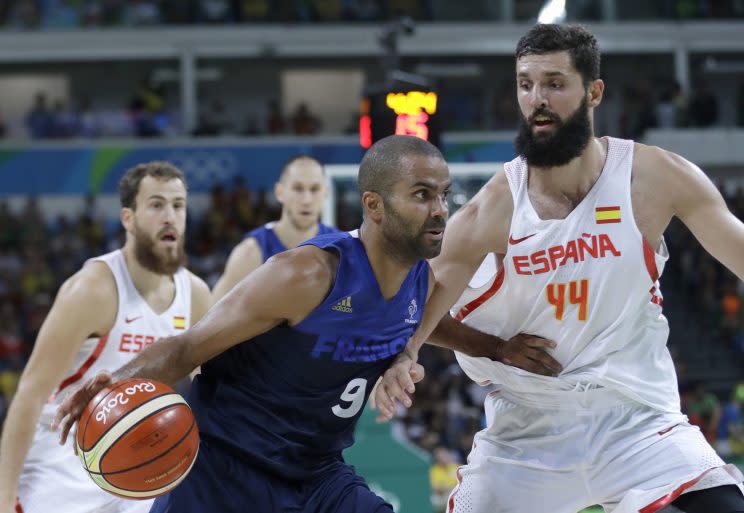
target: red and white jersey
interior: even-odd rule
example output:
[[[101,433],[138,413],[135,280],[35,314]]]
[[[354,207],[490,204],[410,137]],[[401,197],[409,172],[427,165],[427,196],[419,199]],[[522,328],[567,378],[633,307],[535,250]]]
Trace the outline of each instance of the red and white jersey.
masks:
[[[634,141],[608,138],[608,152],[602,173],[586,196],[565,219],[540,220],[528,196],[528,165],[520,156],[503,167],[515,202],[507,253],[498,266],[492,257],[485,261],[452,311],[453,315],[472,327],[507,339],[519,333],[535,334],[555,341],[558,345],[551,353],[565,368],[558,378],[541,376],[483,358],[474,358],[458,353],[458,361],[472,379],[480,384],[493,383],[520,394],[536,394],[558,390],[569,390],[586,383],[612,388],[640,402],[664,411],[679,411],[679,398],[673,362],[666,346],[669,330],[662,310],[658,279],[668,256],[663,239],[657,252],[644,238],[635,223],[631,200],[631,177]]]
[[[101,370],[113,371],[127,363],[146,347],[162,338],[180,333],[191,325],[191,281],[188,271],[184,268],[179,269],[173,276],[176,290],[175,296],[170,306],[161,314],[156,314],[136,289],[129,272],[121,249],[110,253],[92,259],[87,262],[103,262],[108,265],[114,277],[118,293],[118,308],[114,325],[109,332],[100,337],[87,338],[74,358],[73,362],[64,379],[55,390],[42,412],[41,423],[47,423],[52,419],[57,407],[64,397],[70,386],[82,382],[92,377]]]

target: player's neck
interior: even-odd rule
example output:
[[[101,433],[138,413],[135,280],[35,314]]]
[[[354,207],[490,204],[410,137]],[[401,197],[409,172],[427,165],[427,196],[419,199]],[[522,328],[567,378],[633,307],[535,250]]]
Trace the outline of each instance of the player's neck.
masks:
[[[563,166],[549,168],[529,167],[529,189],[553,196],[583,198],[592,187],[602,172],[607,154],[607,140],[593,137],[582,154]]]
[[[132,244],[126,244],[122,250],[130,276],[135,287],[142,297],[148,301],[160,292],[164,290],[175,293],[173,276],[156,273],[149,270],[140,264],[136,257],[134,249]],[[157,310],[158,304],[151,304]],[[157,303],[161,302],[158,297]]]
[[[319,227],[317,222],[305,230],[301,230],[296,227],[286,215],[282,215],[279,221],[275,224],[273,229],[280,242],[287,248],[292,248],[305,241],[317,235]]]
[[[379,230],[369,227],[365,220],[359,230],[359,237],[363,244],[371,267],[384,298],[388,300],[396,295],[415,261],[410,261],[400,257],[400,248],[391,247],[387,240],[383,237]]]

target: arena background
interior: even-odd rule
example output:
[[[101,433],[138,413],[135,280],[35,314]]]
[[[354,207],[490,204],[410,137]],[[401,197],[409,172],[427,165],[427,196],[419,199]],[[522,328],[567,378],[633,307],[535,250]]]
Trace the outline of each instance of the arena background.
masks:
[[[276,217],[278,210],[270,191],[283,161],[297,153],[309,153],[328,165],[334,200],[323,216],[345,229],[357,227],[360,214],[352,176],[368,142],[394,130],[401,114],[384,105],[388,92],[402,94],[417,118],[403,127],[438,143],[457,174],[451,208],[456,209],[485,181],[496,164],[510,159],[517,115],[513,79],[513,52],[517,39],[533,22],[583,22],[597,35],[603,54],[602,75],[608,87],[596,120],[596,133],[636,139],[670,149],[699,164],[719,186],[739,219],[744,211],[744,0],[165,0],[5,0],[0,3],[0,394],[1,418],[59,284],[86,259],[121,244],[116,183],[125,169],[144,160],[170,159],[186,173],[191,191],[188,246],[191,268],[213,285],[220,274],[228,252],[248,229]],[[706,425],[708,436],[726,459],[744,465],[742,410],[744,406],[744,284],[706,255],[676,221],[666,235],[672,256],[662,280],[671,332],[669,345],[677,362],[684,408],[693,421]],[[357,445],[347,455],[375,489],[405,513],[441,512],[442,506],[430,489],[430,469],[438,487],[454,480],[453,464],[463,461],[482,422],[481,401],[487,390],[468,382],[448,351],[427,350],[423,357],[429,375],[418,391],[415,406],[391,425],[376,425],[368,411],[359,424]],[[427,104],[412,93],[435,93],[437,107]]]

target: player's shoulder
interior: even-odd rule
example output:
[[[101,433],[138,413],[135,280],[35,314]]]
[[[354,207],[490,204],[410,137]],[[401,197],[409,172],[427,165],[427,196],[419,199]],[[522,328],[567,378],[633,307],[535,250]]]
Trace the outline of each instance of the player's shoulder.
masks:
[[[210,289],[206,282],[201,278],[188,269],[185,269],[191,284],[192,299],[202,298],[206,298],[210,297],[211,293]]]
[[[338,268],[339,258],[338,253],[332,250],[327,250],[314,245],[303,245],[274,255],[267,260],[266,265],[275,269],[280,282],[295,284],[303,289],[324,286],[333,281]]]
[[[104,262],[99,260],[93,260],[87,262],[74,274],[67,279],[62,285],[60,289],[60,294],[74,294],[79,300],[83,297],[89,298],[93,300],[117,300],[117,289],[116,280],[110,266]]]
[[[511,219],[511,215],[513,208],[513,200],[508,180],[503,165],[502,165],[495,170],[494,174],[472,198],[458,211],[458,215],[470,221],[475,222],[479,221],[488,222],[493,219]]]
[[[231,256],[234,255],[241,257],[252,256],[256,255],[261,256],[261,248],[259,243],[257,239],[253,236],[249,235],[236,245],[231,252]]]
[[[675,153],[656,146],[647,145],[639,142],[634,142],[633,169],[634,176],[646,176],[664,179],[681,172],[690,171],[694,169],[694,165],[683,157]]]

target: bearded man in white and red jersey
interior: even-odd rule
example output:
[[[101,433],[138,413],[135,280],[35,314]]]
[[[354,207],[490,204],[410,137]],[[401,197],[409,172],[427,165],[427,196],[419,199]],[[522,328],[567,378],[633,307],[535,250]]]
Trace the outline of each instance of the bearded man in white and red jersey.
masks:
[[[431,263],[438,283],[428,303],[421,326],[375,393],[384,418],[392,416],[392,399],[408,404],[413,386],[409,371],[415,367],[419,347],[439,324],[432,338],[468,338],[473,328],[490,334],[506,349],[541,335],[557,343],[542,348],[563,366],[558,376],[532,374],[500,362],[456,354],[463,369],[475,382],[497,386],[485,401],[487,427],[477,434],[467,464],[458,472],[460,483],[448,500],[450,513],[573,513],[596,503],[613,513],[642,512],[730,513],[744,511],[741,472],[721,460],[699,431],[681,412],[675,370],[666,345],[669,331],[658,280],[668,256],[663,234],[671,219],[678,216],[711,255],[744,280],[744,225],[728,209],[718,190],[698,167],[678,155],[631,141],[593,135],[593,113],[601,102],[605,86],[599,75],[600,56],[596,38],[581,26],[537,25],[518,41],[516,55],[517,100],[523,117],[516,141],[518,157],[505,165],[449,223],[441,254]],[[477,284],[471,280],[488,253],[499,255],[501,264],[481,267]],[[450,310],[461,324],[443,316]]]
[[[120,180],[121,221],[126,231],[126,244],[119,250],[91,259],[63,284],[41,329],[5,421],[0,450],[0,513],[48,513],[54,511],[69,513],[137,513],[149,511],[152,501],[121,500],[97,487],[85,472],[71,448],[60,446],[50,425],[57,407],[71,386],[85,381],[103,369],[117,368],[130,360],[143,349],[163,338],[182,331],[203,316],[211,302],[208,286],[183,266],[185,259],[184,245],[187,199],[186,182],[180,170],[165,162],[151,162],[131,168]]]

